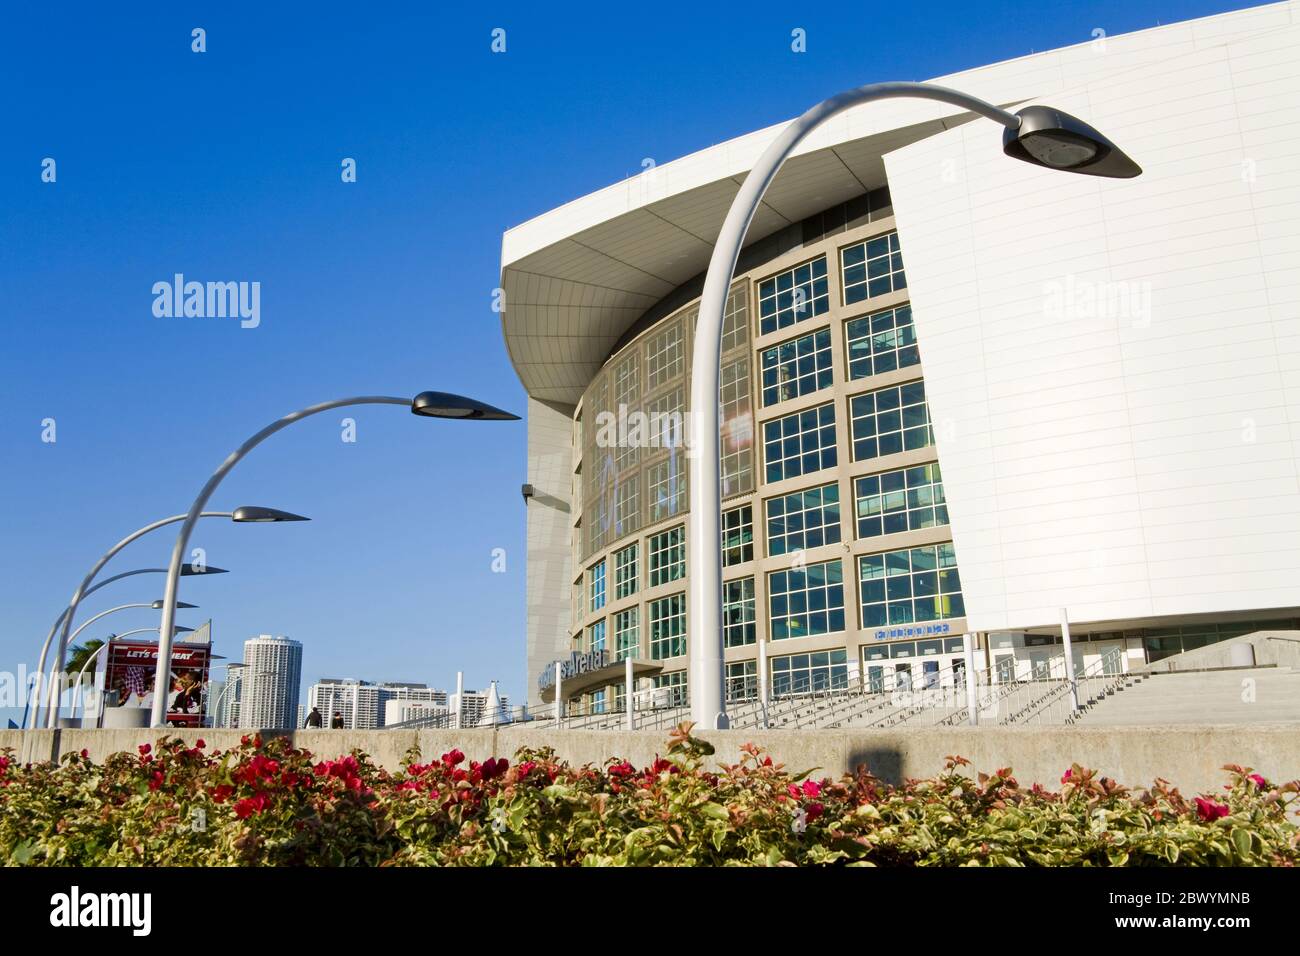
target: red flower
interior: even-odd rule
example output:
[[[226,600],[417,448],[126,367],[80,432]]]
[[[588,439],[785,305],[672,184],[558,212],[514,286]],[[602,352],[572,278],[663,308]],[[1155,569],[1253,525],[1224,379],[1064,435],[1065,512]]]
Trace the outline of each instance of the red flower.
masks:
[[[620,763],[614,764],[609,767],[607,771],[608,775],[616,779],[620,779],[631,776],[636,772],[634,768],[627,760]]]
[[[235,810],[236,816],[240,819],[245,819],[262,811],[265,807],[266,799],[262,793],[257,795],[239,800],[235,805]]]
[[[1267,781],[1260,774],[1252,774],[1248,777],[1257,785],[1258,789],[1263,790],[1268,789]]]
[[[464,761],[465,755],[458,749],[454,749],[449,752],[442,755],[441,760],[444,765],[448,767],[454,767]]]
[[[489,757],[480,767],[481,776],[484,781],[493,779],[502,775],[507,771],[509,764],[505,758],[494,759]]]
[[[809,779],[804,781],[802,789],[804,795],[810,797],[814,798],[819,796],[821,792],[821,785],[813,780]]]
[[[824,811],[824,806],[819,802],[813,802],[806,805],[805,809],[806,813],[806,819],[808,823],[812,823],[822,815]]]
[[[81,759],[88,759],[89,755],[88,750],[83,748],[80,752]],[[0,764],[1,768],[4,764]]]
[[[526,761],[517,766],[517,774],[520,779],[526,777],[535,769],[536,765],[534,761]]]
[[[139,746],[138,749],[139,753],[143,756],[148,755],[151,751],[151,745],[146,743]]]
[[[164,774],[160,771],[155,771],[148,785],[150,790],[153,791],[157,790],[164,782]]]
[[[0,756],[0,771],[7,769],[11,762],[8,757]],[[83,755],[85,752],[83,750]]]
[[[1209,822],[1227,816],[1231,809],[1226,805],[1199,797],[1194,800],[1198,815],[1202,821]]]
[[[1067,783],[1071,780],[1072,776],[1072,768],[1065,771],[1061,778],[1061,783],[1063,784]]]
[[[206,747],[205,739],[199,738],[196,742],[196,748],[201,750]]]
[[[211,797],[215,803],[220,804],[233,795],[235,788],[231,785],[223,785],[214,786],[209,792]]]

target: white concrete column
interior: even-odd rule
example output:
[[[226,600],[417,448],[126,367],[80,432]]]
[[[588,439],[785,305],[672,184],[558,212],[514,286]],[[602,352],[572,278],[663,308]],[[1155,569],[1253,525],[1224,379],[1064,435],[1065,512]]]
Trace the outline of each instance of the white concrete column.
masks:
[[[461,730],[463,710],[463,694],[464,684],[462,671],[458,671],[456,677],[456,701],[454,719],[454,729]]]
[[[974,664],[973,641],[974,635],[966,632],[963,636],[963,647],[966,690],[966,700],[968,711],[968,723],[973,726],[978,725],[978,696]]]
[[[1079,708],[1078,693],[1073,661],[1071,637],[1070,632],[1067,609],[1061,608],[1060,613],[1062,638],[1065,658],[1065,665],[1066,677],[1069,687],[1069,693],[1072,712],[1078,712]]]
[[[625,695],[626,729],[630,731],[635,730],[634,701],[634,691],[633,658],[628,656],[625,660]]]
[[[555,673],[554,683],[555,691],[555,717],[557,729],[562,728],[563,708],[563,698],[562,667],[561,662],[557,660],[554,665]]]
[[[767,642],[765,637],[760,636],[758,643],[758,687],[760,706],[760,725],[762,729],[768,729],[768,721],[767,714],[769,699],[769,687]]]

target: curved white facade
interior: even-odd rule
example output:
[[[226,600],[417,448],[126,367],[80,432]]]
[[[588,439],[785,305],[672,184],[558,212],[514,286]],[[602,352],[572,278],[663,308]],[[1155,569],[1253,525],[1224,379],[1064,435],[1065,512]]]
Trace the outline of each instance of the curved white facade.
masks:
[[[1024,632],[1054,629],[1063,608],[1084,638],[1124,640],[1137,657],[1151,628],[1300,617],[1300,477],[1292,421],[1300,409],[1300,5],[1281,3],[1069,47],[938,79],[1002,105],[1047,102],[1085,118],[1122,146],[1145,170],[1128,182],[1064,175],[1008,160],[1000,150],[1001,127],[929,102],[892,101],[853,110],[812,136],[777,178],[752,228],[740,270],[754,322],[760,281],[815,254],[828,255],[837,378],[824,396],[803,396],[792,408],[835,400],[842,430],[867,382],[844,376],[844,323],[864,310],[845,301],[840,244],[877,234],[871,225],[808,237],[807,219],[885,186],[907,268],[906,299],[912,307],[929,409],[964,595],[963,630],[986,633],[984,650],[1024,645]],[[776,127],[697,153],[564,206],[507,232],[503,242],[504,336],[529,396],[528,633],[530,700],[539,670],[581,646],[592,613],[582,609],[585,563],[623,544],[615,533],[593,548],[584,528],[583,432],[575,423],[588,388],[650,330],[690,309],[725,211],[748,167],[774,135]],[[842,434],[839,465],[807,482],[762,480],[763,449],[755,447],[755,574],[760,609],[773,558],[761,535],[762,507],[773,494],[838,479],[845,511],[853,510],[853,480],[868,472]],[[857,594],[841,639],[799,647],[843,646],[856,668],[879,635]],[[851,515],[844,520],[845,587],[857,589],[853,560],[893,545],[858,540]],[[751,328],[754,378],[775,334]],[[756,433],[772,414],[755,398]],[[904,454],[890,466],[932,459]],[[668,525],[649,521],[639,540]]]
[[[1133,181],[1108,181],[1059,175],[1003,160],[997,129],[981,123],[930,138],[885,157],[900,233],[905,238],[911,292],[963,576],[970,627],[986,631],[1053,623],[1064,606],[1074,620],[1101,621],[1300,606],[1300,487],[1295,444],[1300,426],[1300,32],[1293,25],[1178,53],[1052,94],[1051,104],[1087,117],[1140,161],[1145,173]]]

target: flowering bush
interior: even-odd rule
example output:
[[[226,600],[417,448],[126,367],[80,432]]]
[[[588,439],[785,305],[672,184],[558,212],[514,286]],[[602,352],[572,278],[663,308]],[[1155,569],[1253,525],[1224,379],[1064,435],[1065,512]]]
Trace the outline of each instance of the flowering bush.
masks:
[[[863,769],[837,780],[792,772],[749,744],[736,764],[706,769],[713,748],[681,726],[671,736],[666,753],[647,768],[612,759],[603,767],[563,765],[549,749],[519,751],[513,764],[505,759],[470,761],[457,749],[425,764],[414,751],[397,773],[376,766],[361,752],[323,761],[279,738],[265,743],[254,735],[225,753],[167,738],[95,764],[82,751],[54,764],[17,765],[10,750],[0,756],[0,859],[12,865],[468,865],[1172,865],[1294,865],[1300,858],[1300,833],[1290,813],[1300,782],[1275,785],[1247,768],[1228,766],[1229,783],[1221,795],[1186,798],[1162,780],[1137,794],[1077,764],[1064,771],[1059,791],[1019,786],[1008,768],[970,778],[958,770],[968,762],[954,756],[936,777],[888,786]]]

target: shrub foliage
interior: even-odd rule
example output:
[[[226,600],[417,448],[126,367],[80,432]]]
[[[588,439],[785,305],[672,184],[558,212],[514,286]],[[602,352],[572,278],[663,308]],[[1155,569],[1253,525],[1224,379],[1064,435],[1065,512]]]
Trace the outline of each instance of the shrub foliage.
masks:
[[[1131,866],[1138,865],[1294,865],[1300,857],[1300,834],[1290,810],[1300,783],[1273,784],[1244,767],[1230,766],[1223,794],[1186,798],[1164,780],[1136,793],[1077,764],[1065,771],[1058,791],[1019,785],[1008,768],[968,777],[962,757],[951,757],[939,775],[891,787],[862,768],[837,780],[792,772],[749,744],[734,765],[714,765],[711,746],[682,725],[671,735],[665,755],[646,768],[613,759],[603,767],[565,765],[548,749],[519,751],[513,760],[467,761],[457,749],[425,764],[414,750],[397,773],[385,771],[360,752],[324,761],[282,739],[245,738],[239,747],[222,753],[167,737],[96,765],[84,753],[65,755],[60,764],[18,765],[9,750],[0,755],[0,860],[10,865],[350,866],[633,865]]]

